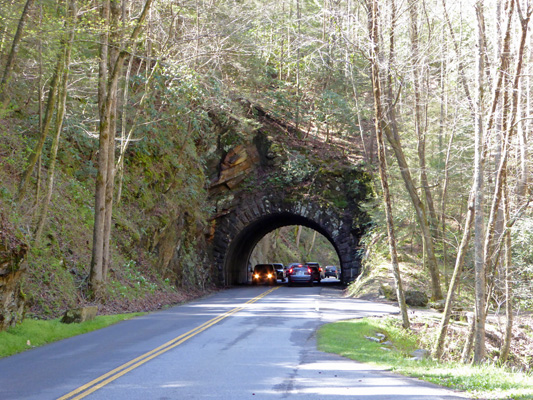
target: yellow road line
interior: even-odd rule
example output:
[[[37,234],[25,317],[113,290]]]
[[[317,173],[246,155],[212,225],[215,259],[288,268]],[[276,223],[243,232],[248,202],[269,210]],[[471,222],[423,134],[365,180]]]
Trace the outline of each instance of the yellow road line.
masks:
[[[178,346],[198,334],[228,317],[244,309],[244,307],[240,306],[226,312],[175,338],[160,346],[126,363],[99,377],[59,398],[56,400],[78,400],[83,398],[122,376],[145,363],[162,354]],[[243,304],[246,305],[251,304],[261,299],[280,287],[276,286]]]

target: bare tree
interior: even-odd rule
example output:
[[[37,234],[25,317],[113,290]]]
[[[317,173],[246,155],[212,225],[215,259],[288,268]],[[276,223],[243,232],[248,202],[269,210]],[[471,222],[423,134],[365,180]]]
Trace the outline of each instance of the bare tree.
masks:
[[[383,200],[386,216],[389,247],[392,267],[396,285],[397,295],[399,305],[402,317],[402,324],[405,329],[409,329],[410,326],[402,283],[398,260],[390,194],[387,175],[387,169],[383,136],[384,115],[381,102],[381,82],[379,68],[379,19],[378,0],[374,0],[369,5],[370,10],[369,15],[369,27],[371,54],[372,81],[374,104],[374,116],[378,153],[380,178],[383,192]],[[394,1],[392,1],[394,11],[395,9]],[[392,36],[394,29],[391,29]]]

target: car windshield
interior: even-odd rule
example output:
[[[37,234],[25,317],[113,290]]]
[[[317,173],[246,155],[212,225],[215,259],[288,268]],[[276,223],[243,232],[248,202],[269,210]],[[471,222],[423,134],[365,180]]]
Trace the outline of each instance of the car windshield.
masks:
[[[255,272],[257,273],[261,273],[270,272],[272,268],[270,265],[256,265],[254,269]]]

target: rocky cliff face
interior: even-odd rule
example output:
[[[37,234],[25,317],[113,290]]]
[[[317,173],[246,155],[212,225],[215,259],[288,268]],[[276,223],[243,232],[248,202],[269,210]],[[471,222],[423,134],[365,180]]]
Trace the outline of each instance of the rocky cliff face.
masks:
[[[21,283],[25,267],[24,259],[27,252],[27,247],[24,243],[17,239],[12,228],[8,225],[3,217],[0,221],[0,331],[4,330],[22,321],[24,311],[25,299],[21,289]]]

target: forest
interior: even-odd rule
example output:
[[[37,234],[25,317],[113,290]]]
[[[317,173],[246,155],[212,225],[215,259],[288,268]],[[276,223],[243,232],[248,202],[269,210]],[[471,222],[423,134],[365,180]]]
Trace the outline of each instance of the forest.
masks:
[[[28,316],[53,318],[65,307],[97,299],[109,313],[149,302],[182,300],[186,293],[201,292],[214,284],[206,251],[206,233],[213,210],[207,189],[218,159],[236,145],[250,142],[261,123],[249,109],[262,110],[291,128],[277,132],[305,144],[318,140],[327,149],[353,160],[372,175],[377,196],[367,208],[372,220],[364,241],[371,256],[365,268],[371,268],[378,254],[390,264],[405,329],[410,327],[402,289],[407,259],[424,268],[432,301],[444,301],[444,312],[432,351],[433,358],[442,358],[450,319],[459,293],[474,315],[463,359],[479,363],[487,358],[485,319],[495,312],[504,316],[504,340],[496,358],[505,363],[513,343],[514,317],[533,310],[533,218],[531,203],[529,139],[532,125],[533,44],[530,23],[533,6],[528,0],[83,0],[0,0],[0,190],[2,275],[8,254],[14,261],[10,271],[22,284]],[[169,269],[158,256],[165,227],[176,227],[179,269]],[[6,327],[20,320],[23,311],[17,311],[1,318]],[[2,276],[2,288],[14,284]]]

